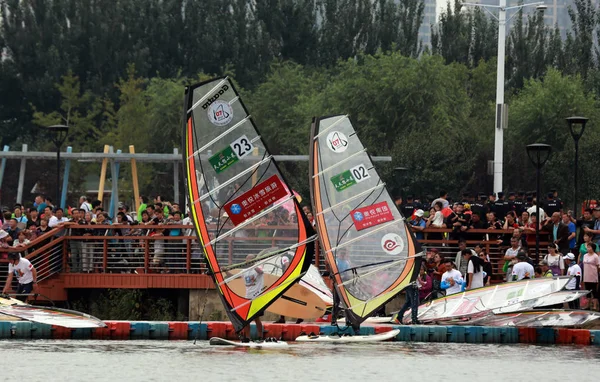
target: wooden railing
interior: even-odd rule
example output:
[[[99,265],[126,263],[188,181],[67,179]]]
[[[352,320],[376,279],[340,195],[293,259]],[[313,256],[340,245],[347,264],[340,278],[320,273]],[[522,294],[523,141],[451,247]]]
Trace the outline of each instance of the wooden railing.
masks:
[[[179,229],[183,232],[193,227],[186,225],[80,225],[66,224],[38,237],[25,247],[0,249],[0,253],[19,252],[32,262],[38,271],[38,280],[44,280],[59,272],[144,273],[205,273],[206,267],[203,252],[195,236],[182,236],[114,235],[119,230],[128,230],[133,231],[141,229],[151,231],[157,229]],[[219,245],[227,245],[227,260],[229,264],[240,262],[247,253],[255,253],[262,248],[274,246],[289,241],[291,245],[295,239],[290,237],[258,237],[254,236],[238,237],[234,236],[223,238]],[[512,235],[513,230],[489,230],[482,229],[465,231],[469,248],[479,243],[483,244],[492,261],[495,279],[501,280],[504,253],[507,247],[498,244],[497,239],[489,240],[468,239],[474,234]],[[425,239],[419,241],[425,248],[434,247],[438,248],[442,254],[453,259],[458,250],[458,240],[440,239],[432,239],[430,234],[452,234],[452,229],[428,228],[423,231]],[[75,243],[81,243],[81,247],[91,256],[91,263],[87,263],[88,269],[74,269],[69,260],[69,254],[73,252]],[[243,229],[247,233],[263,230],[273,231],[280,230],[294,230],[297,226],[257,226]],[[82,229],[105,230],[106,235],[98,236],[76,236],[72,233]],[[324,256],[317,246],[314,263],[324,271]],[[7,260],[0,260],[0,286],[2,286],[6,276]],[[547,244],[547,233],[540,233],[540,249],[545,249]],[[535,254],[535,242],[529,242],[529,254],[537,261]],[[157,249],[162,244],[163,254],[157,257]]]

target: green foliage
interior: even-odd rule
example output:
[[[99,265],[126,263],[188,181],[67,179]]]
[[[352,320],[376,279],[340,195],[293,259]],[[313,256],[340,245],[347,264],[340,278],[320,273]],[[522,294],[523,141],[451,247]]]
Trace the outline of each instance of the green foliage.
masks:
[[[146,291],[134,289],[112,289],[102,292],[96,297],[92,299],[88,298],[81,298],[73,303],[73,309],[88,313],[102,320],[145,320],[160,321],[183,320],[186,318],[177,312],[171,301],[163,297],[156,298],[152,296]]]
[[[600,114],[597,108],[597,102],[594,96],[586,92],[581,77],[565,75],[551,68],[542,80],[527,80],[523,89],[512,101],[510,123],[511,128],[507,131],[506,142],[505,164],[508,169],[516,169],[517,171],[507,171],[507,183],[517,187],[530,186],[534,170],[528,159],[524,149],[527,144],[536,143],[547,143],[553,147],[553,155],[544,169],[544,178],[547,188],[556,187],[562,195],[570,195],[572,187],[573,162],[574,154],[573,143],[565,118],[575,115],[583,115],[591,119],[580,142],[580,164],[581,172],[586,180],[579,186],[584,195],[594,195],[598,188],[588,188],[598,186],[592,167],[597,165],[595,145],[600,142],[600,134],[597,130],[596,125]]]
[[[431,34],[432,44],[432,52],[442,56],[447,63],[457,62],[473,67],[481,60],[488,60],[496,55],[497,49],[497,24],[478,7],[473,10],[465,10],[461,1],[455,0],[452,6],[449,0],[446,10],[441,14],[438,26],[432,26]]]
[[[33,123],[42,128],[52,125],[61,124],[69,126],[69,132],[66,143],[73,146],[79,147],[83,150],[94,150],[98,148],[97,141],[101,134],[97,121],[102,116],[102,112],[103,105],[101,100],[96,97],[89,91],[81,93],[79,78],[73,75],[70,69],[65,76],[62,76],[62,82],[56,85],[61,97],[60,109],[49,113],[45,113],[36,109],[35,105],[31,105],[33,112]]]

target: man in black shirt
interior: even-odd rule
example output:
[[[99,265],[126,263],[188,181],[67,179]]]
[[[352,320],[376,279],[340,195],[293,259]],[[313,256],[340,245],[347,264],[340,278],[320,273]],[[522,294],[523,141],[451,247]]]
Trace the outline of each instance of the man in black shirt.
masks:
[[[552,216],[555,212],[560,212],[561,209],[559,204],[557,200],[554,199],[554,194],[551,192],[547,194],[547,199],[545,204],[543,205],[539,204],[544,210],[548,216]]]
[[[559,196],[558,197],[558,192],[556,189],[552,189],[549,191],[553,193],[553,199],[556,200],[559,206],[561,213],[563,208],[563,203]]]
[[[26,224],[26,229],[29,230],[35,230],[38,226],[39,228],[40,224],[39,213],[37,209],[38,208],[33,207],[29,208],[29,213],[28,220]]]
[[[479,193],[478,195],[478,199],[474,202],[471,205],[471,209],[472,213],[478,215],[480,219],[480,220],[484,220],[485,215],[487,211],[485,200],[486,196],[483,194]]]
[[[517,214],[517,216],[521,216],[522,213],[525,209],[525,205],[524,194],[526,194],[522,191],[518,191],[520,192],[517,192],[517,196],[514,200],[513,205],[514,210]]]
[[[573,216],[570,216],[571,221],[579,228],[579,232],[577,240],[577,248],[584,242],[583,237],[585,233],[584,229],[586,228],[593,229],[594,227],[595,220],[593,217],[593,213],[591,208],[586,208],[583,213],[582,219],[575,220]]]
[[[504,193],[502,192],[498,192],[498,198],[494,203],[492,207],[492,211],[494,211],[496,215],[499,219],[503,219],[508,211],[508,207],[506,202],[504,198],[505,198]]]
[[[406,200],[406,202],[402,203],[400,206],[400,210],[403,216],[407,219],[411,219],[411,217],[413,213],[416,208],[413,201],[413,196],[411,195],[407,195]]]

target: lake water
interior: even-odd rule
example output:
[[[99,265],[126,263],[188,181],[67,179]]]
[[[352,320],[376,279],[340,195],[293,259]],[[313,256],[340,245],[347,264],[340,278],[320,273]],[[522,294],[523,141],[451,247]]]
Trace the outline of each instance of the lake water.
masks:
[[[596,381],[600,373],[600,347],[512,345],[486,345],[442,343],[408,343],[398,342],[355,345],[291,344],[287,350],[260,350],[238,349],[210,346],[207,341],[198,341],[195,345],[190,341],[110,341],[43,340],[31,341],[1,340],[0,355],[3,366],[0,380],[17,380],[22,382],[49,381],[205,381],[208,377],[215,381],[340,381],[447,381],[521,381],[525,380],[556,381]]]

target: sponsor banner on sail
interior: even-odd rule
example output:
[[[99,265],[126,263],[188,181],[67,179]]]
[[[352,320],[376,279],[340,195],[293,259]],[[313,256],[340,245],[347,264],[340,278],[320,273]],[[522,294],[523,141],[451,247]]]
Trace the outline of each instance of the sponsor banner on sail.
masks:
[[[393,215],[386,200],[369,206],[359,208],[351,211],[351,216],[357,231],[359,231],[379,225],[393,220]]]
[[[287,196],[288,192],[281,180],[276,174],[266,180],[260,183],[245,193],[225,205],[225,209],[234,225],[241,224],[246,220],[256,215],[266,208],[278,201]]]
[[[244,135],[233,142],[229,146],[210,157],[209,162],[217,174],[221,173],[246,156],[251,153],[254,147],[249,139]]]

